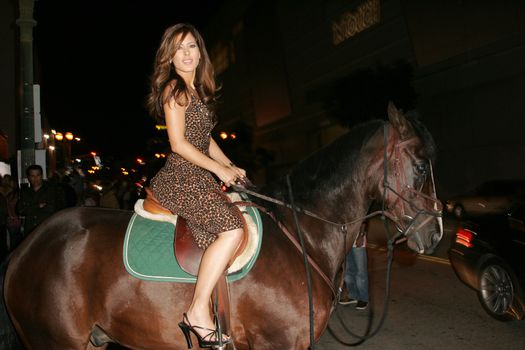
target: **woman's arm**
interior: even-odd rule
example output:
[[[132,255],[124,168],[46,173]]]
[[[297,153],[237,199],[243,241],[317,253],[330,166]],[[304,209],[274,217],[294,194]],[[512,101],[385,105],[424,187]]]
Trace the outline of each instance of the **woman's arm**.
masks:
[[[209,149],[210,157],[225,166],[232,166],[233,164],[230,160],[223,152],[213,138],[210,138],[210,144]]]
[[[215,174],[228,186],[234,183],[235,179],[239,176],[236,171],[229,167],[224,165],[200,152],[197,148],[187,141],[185,137],[185,113],[187,106],[182,106],[176,103],[175,99],[171,98],[164,106],[165,117],[167,129],[171,150],[181,156],[188,161]]]
[[[242,178],[246,176],[246,171],[243,169],[236,167],[230,160],[223,152],[219,146],[212,137],[211,139],[210,137],[210,144],[209,149],[210,157],[217,161],[218,162],[226,166],[233,168],[236,172],[237,176]]]

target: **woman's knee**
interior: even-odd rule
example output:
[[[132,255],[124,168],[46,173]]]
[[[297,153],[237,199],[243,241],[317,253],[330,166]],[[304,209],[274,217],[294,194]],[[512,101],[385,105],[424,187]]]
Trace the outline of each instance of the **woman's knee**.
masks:
[[[242,228],[232,230],[223,232],[219,234],[219,236],[236,242],[240,242],[243,238],[244,234],[244,232]]]

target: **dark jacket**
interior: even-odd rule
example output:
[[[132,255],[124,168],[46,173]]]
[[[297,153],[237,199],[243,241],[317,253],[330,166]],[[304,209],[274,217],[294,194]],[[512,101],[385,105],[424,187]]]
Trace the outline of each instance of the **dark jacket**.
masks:
[[[65,200],[63,192],[60,188],[54,184],[44,181],[42,186],[38,191],[34,191],[31,187],[22,188],[20,194],[20,198],[17,204],[17,209],[20,215],[24,217],[24,234],[27,235],[39,224],[56,212],[65,207]]]

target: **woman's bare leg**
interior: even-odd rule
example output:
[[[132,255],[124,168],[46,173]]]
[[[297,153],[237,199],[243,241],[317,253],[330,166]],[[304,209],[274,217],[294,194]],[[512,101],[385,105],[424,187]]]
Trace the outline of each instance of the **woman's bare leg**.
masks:
[[[212,292],[218,280],[225,270],[229,261],[242,240],[243,232],[243,228],[220,233],[218,237],[205,251],[200,264],[195,290],[192,302],[187,312],[188,318],[192,325],[196,325],[211,329],[216,329],[211,316],[209,305]],[[205,336],[208,332],[202,331],[202,336]]]

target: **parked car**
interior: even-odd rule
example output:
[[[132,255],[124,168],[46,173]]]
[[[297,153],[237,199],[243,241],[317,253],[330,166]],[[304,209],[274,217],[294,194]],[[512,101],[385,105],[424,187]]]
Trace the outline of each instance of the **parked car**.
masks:
[[[513,203],[525,196],[525,180],[493,180],[480,185],[473,190],[465,194],[454,197],[446,201],[445,206],[446,210],[454,215],[455,217],[460,219],[467,216],[474,216],[478,215],[503,213],[509,210]]]
[[[501,321],[506,321],[514,319],[523,319],[525,315],[525,204],[520,204],[507,214],[480,216],[461,223],[458,228],[449,252],[449,257],[453,268],[460,280],[470,287],[477,291],[478,298],[485,311],[491,316]]]

